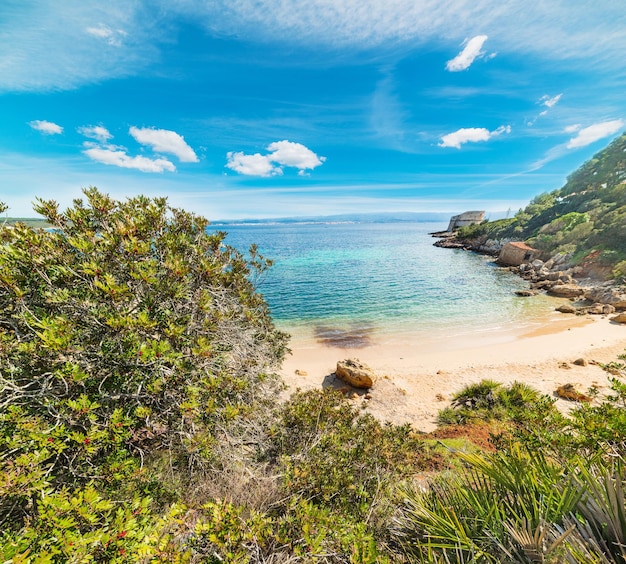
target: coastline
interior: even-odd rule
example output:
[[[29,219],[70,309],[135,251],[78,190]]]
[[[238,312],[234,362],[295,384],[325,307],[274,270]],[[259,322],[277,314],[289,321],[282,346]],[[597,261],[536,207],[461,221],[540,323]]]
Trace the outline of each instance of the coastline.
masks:
[[[437,412],[448,405],[452,395],[466,385],[487,378],[508,384],[514,381],[523,382],[549,395],[560,385],[570,382],[583,392],[593,385],[601,390],[608,385],[607,373],[594,363],[614,362],[626,347],[626,326],[611,322],[606,316],[564,316],[550,317],[533,327],[505,328],[494,334],[469,334],[447,341],[429,339],[428,335],[395,341],[391,339],[360,348],[341,348],[295,338],[291,343],[292,354],[287,356],[280,372],[287,387],[284,394],[284,399],[297,389],[314,389],[328,386],[341,387],[343,382],[336,382],[333,374],[338,360],[357,358],[370,366],[377,375],[369,400],[363,401],[363,390],[350,400],[381,420],[398,424],[409,423],[417,430],[429,432],[435,429]],[[575,404],[558,398],[557,405],[565,411]],[[572,364],[579,357],[590,362],[585,367]]]

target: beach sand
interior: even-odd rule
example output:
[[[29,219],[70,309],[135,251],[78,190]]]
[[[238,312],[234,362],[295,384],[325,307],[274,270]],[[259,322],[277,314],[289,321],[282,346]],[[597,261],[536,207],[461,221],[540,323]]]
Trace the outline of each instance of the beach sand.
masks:
[[[369,401],[364,401],[362,390],[352,401],[380,419],[398,424],[409,423],[417,430],[428,432],[435,429],[437,412],[448,405],[452,395],[467,385],[487,378],[507,384],[518,380],[550,395],[562,384],[571,383],[584,393],[591,386],[606,390],[608,383],[608,374],[594,363],[614,362],[626,350],[626,326],[613,323],[607,317],[559,315],[533,327],[510,329],[484,335],[467,334],[449,340],[419,336],[412,338],[388,339],[360,348],[341,348],[318,343],[311,339],[294,339],[291,343],[292,354],[286,357],[281,373],[287,386],[285,397],[298,388],[304,390],[330,386],[341,387],[345,385],[334,377],[336,361],[348,358],[357,358],[371,367],[377,375]],[[573,403],[558,399],[557,406],[565,411],[572,407]],[[587,367],[572,364],[578,358],[588,360]]]

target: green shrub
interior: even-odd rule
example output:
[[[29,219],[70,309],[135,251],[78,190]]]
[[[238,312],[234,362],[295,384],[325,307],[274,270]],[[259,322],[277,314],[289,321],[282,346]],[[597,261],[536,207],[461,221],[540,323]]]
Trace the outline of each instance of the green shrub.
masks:
[[[388,485],[435,463],[436,459],[426,448],[418,435],[407,425],[397,426],[381,423],[371,415],[363,413],[352,405],[337,391],[297,392],[282,408],[279,420],[272,434],[272,444],[268,456],[279,464],[284,474],[284,486],[289,495],[308,500],[358,518],[364,518]]]
[[[483,380],[478,383],[469,385],[453,395],[451,406],[440,411],[437,420],[440,425],[464,424],[476,421],[499,421],[516,425],[526,425],[535,424],[541,421],[543,426],[553,418],[560,419],[554,405],[554,400],[521,382],[515,382],[508,387],[492,380]]]
[[[168,206],[165,199],[137,197],[120,203],[92,188],[85,191],[86,201],[76,200],[73,207],[61,213],[54,201],[39,202],[35,209],[55,227],[51,230],[33,229],[22,224],[0,227],[0,521],[11,534],[42,517],[38,500],[66,492],[70,496],[97,481],[100,494],[113,500],[132,499],[134,491],[161,494],[164,485],[145,472],[151,461],[165,457],[169,473],[185,473],[187,486],[210,465],[218,464],[214,447],[218,435],[232,422],[252,415],[252,407],[275,390],[278,381],[274,373],[285,351],[286,336],[275,329],[263,298],[256,292],[251,279],[269,266],[253,247],[248,258],[223,243],[224,233],[207,234],[207,220]]]

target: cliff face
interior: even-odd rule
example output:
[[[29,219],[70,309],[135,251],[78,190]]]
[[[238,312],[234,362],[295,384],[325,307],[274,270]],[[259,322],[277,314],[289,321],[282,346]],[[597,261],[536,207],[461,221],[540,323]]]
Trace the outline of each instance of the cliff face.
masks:
[[[544,259],[559,253],[569,254],[573,263],[584,267],[588,274],[604,278],[626,278],[626,134],[624,133],[568,177],[566,184],[560,189],[537,196],[528,206],[517,213],[514,218],[489,222],[462,228],[457,232],[457,243],[470,248],[489,247],[494,249],[508,241],[522,241],[541,252]]]

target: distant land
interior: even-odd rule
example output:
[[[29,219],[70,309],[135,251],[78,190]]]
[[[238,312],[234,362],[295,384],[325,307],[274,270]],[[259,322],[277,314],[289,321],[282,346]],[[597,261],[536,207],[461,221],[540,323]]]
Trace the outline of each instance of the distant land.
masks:
[[[270,218],[256,219],[252,218],[221,220],[210,221],[211,226],[245,225],[264,224],[295,224],[318,223],[380,223],[417,222],[448,222],[452,216],[467,210],[458,210],[446,212],[391,212],[369,213],[341,214],[325,216],[302,216],[278,218]],[[43,218],[6,217],[0,220],[10,224],[21,222],[31,227],[47,228],[51,225]],[[490,212],[488,219],[492,220],[501,219],[507,216],[507,212]]]
[[[223,220],[211,221],[211,226],[222,226],[246,224],[292,224],[315,223],[387,223],[410,222],[448,222],[451,216],[460,213],[460,211],[452,211],[448,212],[392,212],[370,213],[343,214],[324,216],[315,216],[255,219]],[[494,212],[490,214],[490,219],[504,218],[507,212]]]

